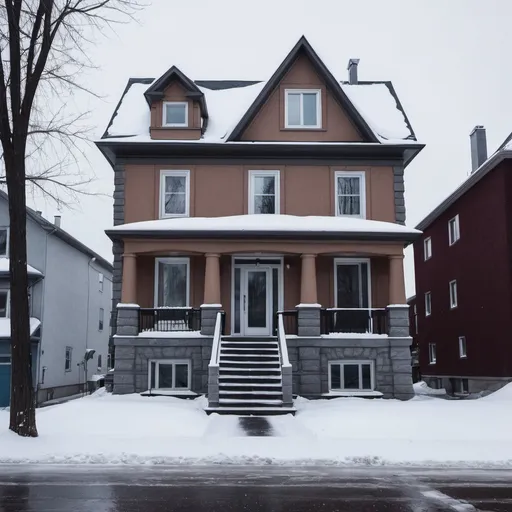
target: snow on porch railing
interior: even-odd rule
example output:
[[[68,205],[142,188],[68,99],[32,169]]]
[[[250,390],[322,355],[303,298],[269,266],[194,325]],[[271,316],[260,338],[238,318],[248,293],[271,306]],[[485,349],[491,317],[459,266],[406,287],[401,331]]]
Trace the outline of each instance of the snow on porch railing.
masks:
[[[330,308],[321,310],[321,334],[340,333],[387,334],[387,320],[386,309],[382,308]]]
[[[211,357],[208,369],[208,401],[209,407],[218,407],[219,403],[219,360],[221,336],[223,332],[224,318],[224,312],[218,312],[217,314],[212,345],[212,350]]]
[[[290,364],[287,346],[285,329],[284,328],[283,314],[279,313],[278,316],[278,334],[279,350],[281,362],[282,393],[283,405],[290,408],[293,404],[292,380],[293,382],[292,371],[292,365]]]
[[[213,338],[211,358],[210,360],[209,367],[218,367],[219,363],[220,344],[220,340],[222,332],[223,318],[223,312],[218,312],[217,314],[214,332]]]

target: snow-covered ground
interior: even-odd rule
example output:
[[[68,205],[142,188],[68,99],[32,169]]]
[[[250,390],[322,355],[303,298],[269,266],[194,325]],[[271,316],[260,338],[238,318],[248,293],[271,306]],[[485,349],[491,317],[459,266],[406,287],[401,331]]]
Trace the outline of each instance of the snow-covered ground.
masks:
[[[446,391],[444,388],[438,389],[430,388],[424,381],[420,381],[413,384],[413,388],[416,395],[427,395],[436,396],[446,395]]]
[[[238,418],[232,416],[206,415],[203,410],[205,399],[185,400],[166,397],[112,396],[101,390],[92,396],[37,411],[39,439],[23,439],[8,431],[8,411],[0,411],[0,462],[168,464],[355,464],[417,464],[483,466],[489,465],[512,466],[512,384],[489,396],[476,400],[448,401],[421,395],[405,403],[393,400],[346,398],[312,401],[300,398],[296,400],[297,415],[269,417],[275,436],[269,437],[247,437],[238,425]]]

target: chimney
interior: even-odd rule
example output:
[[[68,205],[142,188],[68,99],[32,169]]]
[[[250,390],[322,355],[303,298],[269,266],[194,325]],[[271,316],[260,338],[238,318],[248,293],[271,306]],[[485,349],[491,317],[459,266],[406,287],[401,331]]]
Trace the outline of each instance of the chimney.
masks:
[[[55,215],[54,218],[54,223],[56,227],[60,228],[61,226],[61,216],[59,215]]]
[[[349,84],[358,84],[358,64],[360,60],[361,59],[354,58],[350,58],[348,64],[347,69],[349,73]]]
[[[482,165],[487,159],[487,154],[486,131],[484,127],[485,126],[477,125],[473,130],[470,135],[471,157],[472,169],[472,173]]]

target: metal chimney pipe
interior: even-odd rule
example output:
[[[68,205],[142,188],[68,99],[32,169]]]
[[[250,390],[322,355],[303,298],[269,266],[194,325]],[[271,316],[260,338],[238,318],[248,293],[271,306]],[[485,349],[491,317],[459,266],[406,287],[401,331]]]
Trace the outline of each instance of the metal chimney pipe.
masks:
[[[56,227],[60,228],[61,226],[61,216],[59,215],[55,215],[54,218],[54,223]]]
[[[349,73],[349,84],[358,84],[358,64],[360,60],[361,59],[354,58],[350,58],[348,64],[347,69]]]
[[[481,125],[477,125],[472,131],[470,135],[471,156],[472,172],[478,169],[487,159],[487,151],[486,132],[485,127]]]

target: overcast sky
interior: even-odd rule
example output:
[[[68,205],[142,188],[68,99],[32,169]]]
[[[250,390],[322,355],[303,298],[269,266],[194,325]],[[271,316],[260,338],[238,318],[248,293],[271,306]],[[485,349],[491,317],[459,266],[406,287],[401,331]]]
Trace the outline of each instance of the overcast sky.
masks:
[[[152,0],[151,5],[138,15],[139,21],[115,27],[115,33],[97,37],[98,44],[90,50],[91,59],[99,67],[87,77],[88,84],[102,99],[81,100],[84,110],[91,107],[94,112],[91,121],[96,138],[101,135],[130,76],[156,77],[175,64],[193,79],[267,79],[303,33],[338,77],[344,80],[349,57],[360,57],[359,76],[361,80],[392,80],[418,138],[426,147],[406,170],[407,225],[413,226],[464,180],[470,171],[469,133],[476,124],[486,126],[489,154],[512,132],[512,32],[510,28],[512,5],[510,0],[315,0],[259,0],[255,2],[236,0]],[[112,260],[110,240],[102,232],[112,225],[112,201],[106,197],[84,198],[76,211],[63,210],[62,227],[108,259]],[[91,145],[87,155],[97,177],[96,189],[111,196],[113,189],[113,171],[95,147]],[[414,293],[413,263],[409,250],[406,259],[406,282],[408,295]],[[54,207],[39,200],[32,202],[50,220],[56,212]]]

